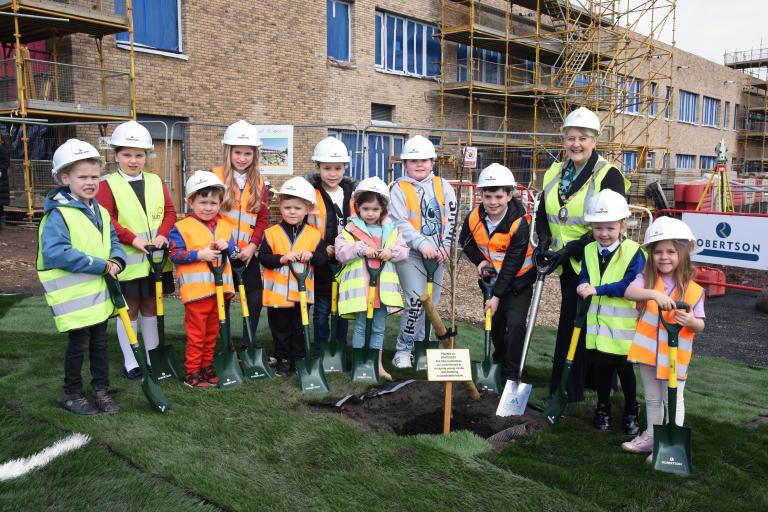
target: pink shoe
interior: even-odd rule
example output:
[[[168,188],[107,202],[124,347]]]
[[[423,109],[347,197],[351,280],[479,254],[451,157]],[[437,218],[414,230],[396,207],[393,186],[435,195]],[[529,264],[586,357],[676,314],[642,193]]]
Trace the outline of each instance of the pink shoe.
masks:
[[[630,441],[622,443],[622,449],[632,453],[643,453],[652,452],[654,441],[652,433],[647,430]]]

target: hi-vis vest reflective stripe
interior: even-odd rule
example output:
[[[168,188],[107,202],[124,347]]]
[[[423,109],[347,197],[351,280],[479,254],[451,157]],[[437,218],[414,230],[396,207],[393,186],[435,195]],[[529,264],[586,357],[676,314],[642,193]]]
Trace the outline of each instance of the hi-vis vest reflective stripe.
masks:
[[[105,281],[102,275],[83,273],[72,273],[58,269],[43,269],[41,236],[49,214],[46,214],[39,225],[38,239],[37,273],[45,291],[45,298],[53,313],[56,326],[60,333],[101,323],[112,315],[114,307],[107,290]],[[110,233],[111,223],[109,214],[105,208],[99,206],[102,225],[101,232],[83,212],[76,208],[68,207],[57,208],[64,218],[69,231],[72,248],[90,256],[108,260],[111,249],[111,240]]]
[[[241,249],[249,244],[258,218],[258,209],[254,212],[245,210],[250,199],[251,193],[250,181],[246,181],[245,187],[242,191],[235,187],[237,198],[230,211],[221,211],[220,214],[224,220],[229,224],[238,246]],[[222,167],[216,167],[211,170],[226,184],[226,180],[224,175],[224,171]],[[259,180],[259,186],[262,191],[264,186],[263,181],[260,175]],[[262,196],[262,203],[267,199]]]
[[[316,198],[315,209],[307,217],[307,224],[314,226],[320,233],[322,239],[324,240],[327,221],[327,209],[320,190],[316,188]],[[355,215],[354,203],[351,197],[349,201],[350,205],[350,214]]]
[[[207,262],[200,261],[192,263],[177,265],[177,275],[181,298],[184,303],[202,299],[217,294],[213,274],[210,269]],[[204,224],[199,220],[193,217],[188,217],[176,223],[176,227],[182,236],[188,251],[205,249],[215,240],[224,240],[229,241],[231,237],[231,229],[228,223],[224,222],[219,218],[214,233]],[[223,280],[225,294],[234,294],[234,288],[230,265],[227,261],[224,271]]]
[[[632,342],[637,324],[638,313],[634,302],[621,297],[593,296],[588,310],[586,322],[586,349],[596,349],[601,352],[619,355],[627,355]],[[594,287],[605,284],[621,281],[624,277],[629,265],[639,249],[639,244],[628,239],[622,242],[613,255],[601,278],[599,266],[598,242],[592,242],[585,247],[584,254],[584,259],[590,278],[590,285]]]
[[[414,184],[408,181],[402,180],[397,182],[403,191],[407,213],[407,219],[413,228],[421,233],[424,217],[428,213],[422,211],[422,206]],[[433,178],[434,195],[439,205],[441,216],[441,227],[444,232],[446,225],[446,209],[442,178],[435,176]],[[439,233],[442,239],[443,233]]]
[[[637,325],[637,330],[627,357],[629,361],[656,367],[656,378],[662,380],[669,380],[669,357],[668,334],[660,320],[658,304],[654,301],[649,299],[646,308]],[[686,379],[688,367],[691,359],[694,334],[689,328],[683,327],[679,334],[677,354],[677,379]],[[691,280],[688,285],[684,300],[692,307],[703,297],[703,288]],[[674,310],[667,312],[661,312],[668,323],[674,323]],[[655,286],[655,290],[664,293],[664,286],[660,277]],[[672,295],[673,300],[681,300],[675,289]]]
[[[131,231],[141,240],[148,242],[155,237],[164,217],[165,205],[162,182],[158,176],[152,173],[143,172],[144,186],[144,200],[146,211],[142,206],[138,198],[128,182],[116,171],[106,178],[113,195],[118,212],[117,222]],[[148,276],[150,271],[150,266],[145,254],[131,245],[121,244],[126,254],[126,268],[118,275],[119,281],[127,281]],[[172,270],[171,263],[163,270]]]
[[[558,250],[571,241],[578,239],[590,230],[584,219],[585,206],[591,197],[601,190],[601,183],[611,166],[604,158],[598,157],[592,175],[587,181],[576,193],[569,197],[565,205],[568,212],[567,219],[561,221],[558,214],[561,208],[558,191],[561,175],[562,162],[555,162],[546,173],[542,184],[547,218],[553,242],[553,249]],[[570,257],[570,262],[577,275],[581,269],[581,263]],[[630,184],[629,180],[625,179],[625,192],[629,191]],[[559,275],[563,270],[559,267],[557,271]]]
[[[521,217],[514,221],[507,233],[502,233],[497,231],[489,238],[486,224],[481,220],[478,206],[471,213],[469,219],[469,228],[478,248],[488,262],[492,263],[497,272],[500,272],[507,251],[510,245],[512,237],[520,227],[523,217]],[[529,242],[524,261],[516,276],[523,276],[533,268],[532,257],[533,249]],[[525,219],[530,225],[531,219],[530,215],[525,214]]]
[[[298,283],[286,264],[276,269],[263,268],[263,305],[269,307],[292,307],[299,302],[299,296]],[[321,239],[319,231],[312,226],[304,225],[292,243],[281,225],[275,225],[265,230],[265,239],[274,254],[287,254],[288,252],[315,251]],[[306,279],[307,297],[307,303],[314,303],[314,273],[310,266],[310,271]],[[297,271],[302,271],[304,266],[300,263],[294,263]]]
[[[367,310],[367,298],[369,283],[364,265],[364,260],[362,257],[351,261],[344,266],[340,278],[339,302],[338,306],[340,315],[349,315]],[[403,303],[399,288],[399,280],[394,265],[391,261],[383,262],[383,268],[380,275],[377,290],[380,301],[385,306],[403,307]],[[384,223],[382,235],[383,241],[382,249],[389,249],[396,243],[398,236],[398,231],[393,222]],[[360,240],[352,234],[353,226],[361,227],[349,222],[342,233],[345,240],[350,243]]]

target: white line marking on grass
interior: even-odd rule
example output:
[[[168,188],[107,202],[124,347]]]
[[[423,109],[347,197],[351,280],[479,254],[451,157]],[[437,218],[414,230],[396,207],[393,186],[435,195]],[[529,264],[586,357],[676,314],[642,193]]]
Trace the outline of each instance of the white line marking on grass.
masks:
[[[89,436],[77,433],[73,433],[65,438],[60,440],[36,454],[29,457],[16,459],[4,463],[0,465],[0,481],[4,481],[14,479],[24,475],[36,469],[44,466],[56,458],[69,452],[79,449],[91,440]]]

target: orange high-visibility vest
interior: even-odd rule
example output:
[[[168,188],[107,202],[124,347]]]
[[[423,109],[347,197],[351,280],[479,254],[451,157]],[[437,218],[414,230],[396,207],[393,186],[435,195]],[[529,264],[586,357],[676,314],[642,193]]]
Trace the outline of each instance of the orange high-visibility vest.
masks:
[[[254,211],[245,210],[250,199],[251,193],[251,189],[250,182],[246,180],[245,188],[241,191],[237,189],[238,197],[233,205],[232,210],[219,212],[223,220],[229,224],[235,237],[236,244],[241,249],[249,244],[257,221],[259,207]],[[216,167],[211,170],[226,184],[223,167]],[[264,185],[263,179],[259,176],[259,187],[263,190]],[[267,199],[263,194],[262,203]]]
[[[320,233],[322,239],[324,239],[325,235],[327,220],[327,208],[320,189],[316,189],[316,199],[315,208],[307,217],[307,224],[314,226]],[[354,203],[351,196],[349,200],[350,206],[350,215],[355,215]],[[330,241],[328,242],[332,244],[334,242]]]
[[[414,229],[420,232],[421,230],[423,218],[422,209],[419,198],[414,185],[410,181],[400,180],[397,183],[401,188],[403,192],[407,211],[408,221]],[[442,178],[435,176],[433,178],[434,195],[440,207],[441,215],[441,226],[444,231],[446,224],[445,210],[446,209]],[[442,238],[443,233],[439,234]]]
[[[190,302],[216,295],[216,290],[213,274],[210,269],[207,262],[200,261],[192,263],[177,264],[177,274],[181,298],[184,303]],[[213,232],[201,221],[193,217],[188,217],[176,223],[176,227],[182,236],[188,251],[205,249],[209,247],[211,242],[221,239],[229,241],[232,236],[231,227],[219,217]],[[230,264],[227,260],[223,277],[225,294],[234,296],[234,289]]]
[[[669,380],[669,357],[668,334],[660,320],[658,304],[652,300],[647,300],[646,309],[638,321],[635,335],[627,357],[629,361],[656,367],[656,378],[662,380]],[[691,359],[694,334],[689,328],[683,327],[679,334],[677,357],[677,378],[682,380],[686,379],[688,367]],[[703,296],[703,288],[691,280],[688,285],[684,299],[692,308]],[[674,310],[661,312],[668,323],[674,323]],[[658,278],[654,290],[664,293],[663,279]],[[681,300],[675,288],[671,297],[675,300]]]
[[[493,235],[489,237],[486,224],[481,220],[478,206],[471,213],[468,222],[470,231],[480,251],[488,262],[492,263],[497,272],[501,271],[502,265],[507,251],[510,245],[512,237],[520,228],[523,217],[524,217],[530,226],[531,216],[527,214],[521,217],[514,221],[510,227],[509,232],[505,233],[495,231]],[[516,276],[519,277],[524,275],[533,268],[532,257],[533,249],[529,242],[527,247],[524,261]]]
[[[298,283],[286,264],[276,269],[263,268],[263,305],[267,307],[292,307],[299,302],[299,296]],[[317,229],[309,225],[304,225],[292,243],[281,225],[274,225],[265,231],[265,241],[269,244],[273,254],[285,255],[289,252],[316,251],[321,238],[320,233]],[[307,303],[314,303],[314,290],[313,271],[310,266],[310,271],[306,279],[307,297]],[[301,263],[294,263],[298,270],[303,270]]]

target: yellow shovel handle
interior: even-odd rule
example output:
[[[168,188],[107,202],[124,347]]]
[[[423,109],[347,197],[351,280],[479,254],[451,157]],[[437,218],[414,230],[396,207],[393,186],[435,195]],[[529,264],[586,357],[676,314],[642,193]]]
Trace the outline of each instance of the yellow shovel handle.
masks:
[[[485,331],[490,332],[492,328],[492,317],[491,310],[486,308],[485,313]]]
[[[217,305],[218,315],[219,321],[225,321],[226,319],[225,307],[223,287],[218,285],[216,288]]]
[[[577,346],[581,331],[581,327],[575,327],[573,331],[567,355],[567,360],[572,361],[574,359]]]
[[[244,285],[241,283],[238,287],[239,294],[241,305],[242,315],[245,317],[249,317],[249,312],[246,293]]]
[[[372,286],[369,286],[366,317],[368,319],[372,319],[374,314],[374,308],[375,300],[376,288]]]
[[[135,349],[138,345],[138,341],[129,316],[127,306],[122,308],[118,309],[118,313],[122,322],[129,340],[130,345]]]
[[[301,320],[303,326],[308,326],[309,324],[308,318],[307,297],[306,291],[299,291],[300,306]]]
[[[158,316],[163,316],[164,312],[163,291],[162,282],[156,282],[155,285],[156,310]]]
[[[336,314],[338,310],[338,290],[339,284],[334,279],[331,284],[331,313]]]
[[[676,369],[677,351],[677,347],[669,347],[669,378],[668,387],[673,389],[677,389],[677,376]],[[671,408],[675,405],[670,405]]]

